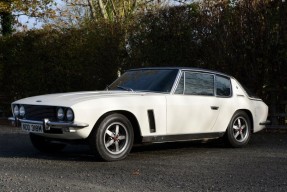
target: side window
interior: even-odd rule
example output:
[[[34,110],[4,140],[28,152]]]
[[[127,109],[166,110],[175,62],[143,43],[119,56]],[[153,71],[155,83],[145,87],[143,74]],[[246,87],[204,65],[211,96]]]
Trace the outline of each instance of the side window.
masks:
[[[185,89],[184,94],[189,95],[206,95],[210,96],[214,95],[214,76],[210,74],[198,73],[194,73],[186,72],[185,75]]]
[[[216,94],[217,96],[221,96],[226,97],[231,96],[231,83],[229,78],[221,76],[216,76]]]
[[[175,92],[176,94],[195,95],[202,95],[213,96],[214,94],[214,75],[205,73],[185,72],[184,71],[184,75],[182,75],[181,79],[177,88]]]

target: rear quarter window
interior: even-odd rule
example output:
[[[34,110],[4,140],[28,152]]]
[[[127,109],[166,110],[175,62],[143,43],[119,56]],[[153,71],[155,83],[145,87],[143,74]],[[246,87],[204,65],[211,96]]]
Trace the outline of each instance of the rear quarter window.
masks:
[[[231,83],[230,78],[222,76],[216,75],[215,82],[216,90],[216,94],[217,96],[226,97],[230,97],[231,95]]]

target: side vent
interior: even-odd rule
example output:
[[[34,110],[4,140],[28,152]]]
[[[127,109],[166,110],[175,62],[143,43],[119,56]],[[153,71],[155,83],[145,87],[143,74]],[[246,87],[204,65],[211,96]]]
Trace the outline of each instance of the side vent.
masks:
[[[150,131],[152,133],[156,132],[155,120],[154,116],[154,112],[155,111],[151,110],[146,111],[148,112],[148,117],[149,121]]]

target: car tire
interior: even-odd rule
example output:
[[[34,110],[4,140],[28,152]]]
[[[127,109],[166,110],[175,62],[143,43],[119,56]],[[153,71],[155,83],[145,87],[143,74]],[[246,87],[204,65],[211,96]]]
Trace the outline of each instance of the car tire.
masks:
[[[224,138],[225,142],[227,145],[228,146],[237,148],[246,146],[248,143],[251,137],[251,125],[250,120],[247,114],[243,111],[237,111],[232,117],[225,134]]]
[[[31,133],[30,134],[30,139],[32,144],[35,148],[41,152],[49,153],[53,153],[58,152],[64,149],[66,145],[67,144],[59,143],[54,143],[50,140],[44,137]]]
[[[107,116],[103,119],[98,127],[95,127],[90,136],[89,139],[90,146],[92,151],[96,156],[101,158],[101,160],[108,161],[115,161],[124,159],[129,153],[132,147],[134,139],[134,133],[132,125],[128,118],[121,114],[116,113]]]

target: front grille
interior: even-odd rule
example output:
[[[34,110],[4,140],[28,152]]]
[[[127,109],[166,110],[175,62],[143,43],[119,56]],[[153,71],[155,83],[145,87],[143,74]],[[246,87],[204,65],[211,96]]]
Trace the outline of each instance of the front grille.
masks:
[[[41,121],[45,118],[47,118],[52,121],[53,121],[57,120],[57,116],[56,118],[57,112],[57,107],[51,106],[47,106],[29,105],[24,105],[25,111],[25,118],[31,120]]]

